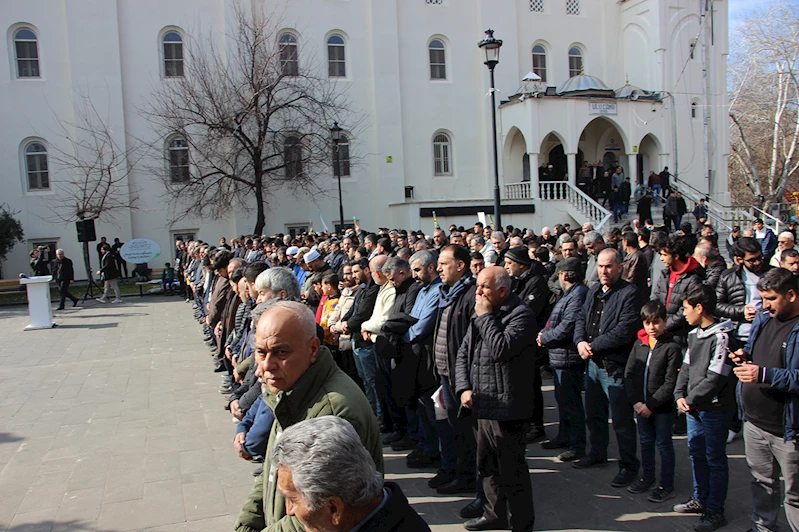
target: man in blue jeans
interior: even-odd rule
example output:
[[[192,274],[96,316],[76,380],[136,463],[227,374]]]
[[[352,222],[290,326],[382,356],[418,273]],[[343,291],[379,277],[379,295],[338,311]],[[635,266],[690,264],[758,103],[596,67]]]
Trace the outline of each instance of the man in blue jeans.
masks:
[[[586,424],[589,430],[591,447],[587,455],[572,464],[577,469],[587,468],[607,461],[607,450],[609,443],[608,415],[610,411],[618,444],[620,458],[619,471],[610,484],[614,487],[624,487],[636,480],[640,464],[636,454],[637,434],[632,407],[627,397],[623,382],[624,369],[637,332],[641,326],[639,314],[642,304],[638,288],[622,279],[622,256],[616,249],[606,248],[599,253],[597,263],[599,282],[590,288],[575,324],[574,342],[582,359],[588,361],[585,386]]]

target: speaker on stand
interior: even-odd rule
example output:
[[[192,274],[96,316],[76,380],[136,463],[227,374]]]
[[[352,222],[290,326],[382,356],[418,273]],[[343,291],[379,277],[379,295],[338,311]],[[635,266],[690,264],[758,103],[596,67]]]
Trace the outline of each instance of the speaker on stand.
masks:
[[[97,240],[95,228],[94,219],[88,219],[86,220],[81,220],[76,222],[77,238],[78,242],[82,243],[88,254],[88,242],[93,242]],[[83,298],[84,303],[88,297],[94,297],[94,288],[101,292],[99,285],[98,286],[95,282],[92,274],[90,261],[89,259],[88,283]]]

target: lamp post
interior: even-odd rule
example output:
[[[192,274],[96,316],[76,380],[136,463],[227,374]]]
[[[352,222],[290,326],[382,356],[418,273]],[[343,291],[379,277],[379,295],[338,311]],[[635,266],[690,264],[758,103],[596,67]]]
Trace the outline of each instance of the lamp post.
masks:
[[[502,41],[494,38],[494,32],[491,28],[485,31],[486,37],[478,43],[479,48],[483,49],[485,53],[485,59],[484,64],[488,67],[490,74],[490,87],[493,139],[494,155],[494,214],[497,230],[502,230],[500,206],[500,193],[499,182],[498,159],[497,129],[495,95],[494,69],[499,61],[499,54]]]
[[[340,225],[343,232],[344,227],[344,215],[342,197],[341,178],[341,174],[339,160],[339,151],[338,147],[342,130],[336,121],[330,129],[331,137],[333,141],[334,155],[334,175],[336,176],[338,183],[339,205]]]

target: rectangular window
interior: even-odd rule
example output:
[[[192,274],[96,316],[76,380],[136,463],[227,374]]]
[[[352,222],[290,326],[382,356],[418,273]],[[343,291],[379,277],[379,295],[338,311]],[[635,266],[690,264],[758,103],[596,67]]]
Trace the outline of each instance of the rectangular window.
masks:
[[[445,49],[435,49],[431,48],[429,51],[430,57],[430,75],[432,80],[442,80],[446,79]]]
[[[182,43],[164,43],[164,59],[165,77],[183,77],[184,73],[183,56],[183,48]]]
[[[15,41],[17,57],[18,77],[39,77],[39,64],[38,57],[37,42]]]
[[[329,77],[346,77],[345,54],[344,46],[338,45],[328,45],[328,57]]]
[[[443,0],[426,0],[426,4],[439,5],[443,5]]]
[[[544,12],[544,0],[530,0],[530,11],[533,12]]]
[[[540,77],[542,82],[546,82],[546,54],[539,54],[533,53],[533,72]]]
[[[435,175],[440,176],[451,175],[450,166],[449,145],[446,143],[436,143],[434,148]]]
[[[49,174],[47,164],[47,156],[44,154],[27,154],[26,159],[28,174],[28,178],[29,190],[40,190],[49,188]]]
[[[580,15],[580,0],[566,0],[566,15]]]

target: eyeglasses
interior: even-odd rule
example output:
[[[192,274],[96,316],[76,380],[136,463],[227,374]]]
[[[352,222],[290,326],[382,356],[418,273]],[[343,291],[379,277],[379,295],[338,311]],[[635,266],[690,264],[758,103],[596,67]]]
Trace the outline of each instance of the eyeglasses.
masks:
[[[760,256],[749,259],[745,259],[742,261],[748,264],[755,264],[763,261],[765,259],[764,258],[761,254]]]

